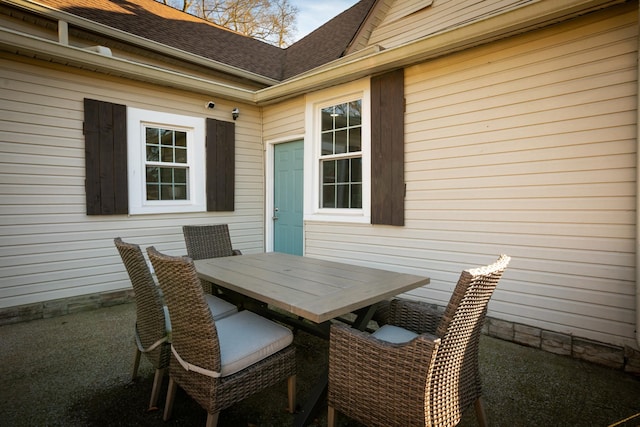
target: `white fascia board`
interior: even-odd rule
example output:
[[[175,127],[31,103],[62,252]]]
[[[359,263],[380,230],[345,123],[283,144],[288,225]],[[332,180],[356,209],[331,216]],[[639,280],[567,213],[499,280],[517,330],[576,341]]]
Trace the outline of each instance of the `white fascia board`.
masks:
[[[275,84],[279,81],[229,65],[175,48],[138,36],[131,34],[100,23],[27,0],[2,0],[8,4],[59,21],[63,21],[73,26],[86,30],[136,46],[170,56],[214,70],[246,79],[267,86]]]
[[[579,15],[620,3],[625,0],[559,0],[547,1],[541,0],[528,2],[511,10],[444,32],[435,34],[398,47],[387,49],[375,46],[367,56],[357,52],[329,63],[273,86],[258,90],[256,94],[256,101],[261,105],[268,105],[295,96],[344,83],[382,72],[419,63],[424,61],[514,35],[572,18]]]
[[[253,103],[255,98],[255,91],[229,85],[214,81],[127,60],[121,58],[106,56],[96,52],[51,41],[0,27],[0,49],[65,65],[69,65],[88,70],[155,84],[207,95],[243,102]]]

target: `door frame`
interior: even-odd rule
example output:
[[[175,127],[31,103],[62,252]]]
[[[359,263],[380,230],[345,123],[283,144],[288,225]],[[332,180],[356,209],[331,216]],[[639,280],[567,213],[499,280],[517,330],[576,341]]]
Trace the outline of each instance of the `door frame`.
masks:
[[[265,209],[264,213],[265,227],[265,252],[273,252],[274,248],[274,223],[272,219],[274,207],[274,183],[275,185],[274,170],[275,145],[286,143],[294,142],[302,140],[305,148],[307,147],[304,134],[299,134],[265,141]],[[305,250],[304,239],[305,229],[303,225],[303,254]]]

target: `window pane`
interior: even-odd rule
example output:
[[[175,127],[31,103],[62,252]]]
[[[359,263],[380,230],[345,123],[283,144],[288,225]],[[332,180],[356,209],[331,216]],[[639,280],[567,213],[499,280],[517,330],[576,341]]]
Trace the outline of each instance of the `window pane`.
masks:
[[[333,129],[333,117],[334,109],[333,107],[329,107],[327,108],[323,108],[321,111],[321,131],[325,131]]]
[[[361,151],[361,128],[353,128],[349,129],[349,146],[348,151],[351,152],[357,152]]]
[[[348,125],[351,127],[356,126],[361,126],[361,100],[356,100],[358,101],[353,101],[349,103],[349,121]]]
[[[176,148],[175,151],[175,162],[178,163],[187,163],[187,150],[182,148]]]
[[[173,169],[169,168],[160,168],[160,173],[161,179],[159,180],[163,183],[169,183],[173,182]]]
[[[335,186],[333,185],[323,185],[322,203],[322,207],[325,208],[335,208]]]
[[[147,144],[158,144],[159,142],[159,136],[158,138],[159,133],[157,128],[151,128],[147,127],[146,129],[145,127],[145,139]]]
[[[175,185],[174,188],[174,194],[175,200],[185,200],[187,199],[186,194],[187,196],[186,185]]]
[[[322,180],[323,184],[335,183],[336,179],[335,178],[335,167],[336,161],[323,161],[322,164]]]
[[[354,183],[361,183],[362,181],[362,159],[360,158],[353,158],[355,159],[351,159],[351,182]]]
[[[155,162],[159,161],[159,146],[157,145],[147,145],[146,150],[146,160]]]
[[[160,200],[159,197],[159,189],[158,185],[155,185],[147,184],[146,188],[147,196],[147,200],[151,201],[154,200]]]
[[[159,168],[155,167],[147,167],[146,170],[146,179],[147,183],[158,183],[159,181]]]
[[[334,107],[334,123],[335,121],[334,129],[346,128],[347,124],[348,104],[339,104]]]
[[[160,188],[161,190],[161,200],[174,200],[173,193],[173,186],[169,184],[161,184]]]
[[[351,208],[362,208],[362,185],[358,184],[353,184],[355,185],[351,185]]]
[[[174,172],[174,182],[177,184],[186,184],[187,182],[187,173],[186,169],[175,169]]]
[[[179,147],[186,147],[187,145],[187,132],[177,131],[175,133],[175,145]]]
[[[349,173],[349,168],[350,160],[348,159],[344,159],[342,160],[338,160],[337,163],[337,182],[340,183],[348,183],[350,174]]]
[[[336,185],[336,208],[349,208],[350,199],[349,194],[349,185],[344,184],[342,185]]]
[[[164,129],[160,129],[161,135],[161,144],[164,145],[174,146],[173,139],[173,131]]]
[[[172,147],[168,147],[162,146],[161,149],[161,160],[162,162],[166,162],[173,163],[174,159],[173,158],[173,149]]]
[[[325,132],[327,133],[322,133],[321,139],[322,149],[322,155],[328,155],[333,154],[334,150],[333,145],[333,132]]]
[[[339,154],[348,152],[347,151],[347,130],[342,130],[340,131],[336,131],[335,134],[335,150],[334,154]]]

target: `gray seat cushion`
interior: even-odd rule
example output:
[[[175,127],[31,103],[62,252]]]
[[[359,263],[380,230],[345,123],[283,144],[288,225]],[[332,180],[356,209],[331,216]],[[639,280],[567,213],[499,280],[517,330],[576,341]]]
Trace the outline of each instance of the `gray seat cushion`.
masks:
[[[391,325],[384,325],[373,333],[372,335],[378,339],[392,343],[404,343],[408,342],[412,340],[418,336],[418,334],[403,328]]]
[[[220,344],[221,370],[220,375],[224,377],[237,372],[289,346],[293,341],[293,334],[289,329],[256,314],[250,311],[245,310],[216,321],[216,327]]]
[[[222,299],[209,294],[205,294],[205,298],[214,319],[216,321],[223,318],[235,313],[238,311],[236,306]]]

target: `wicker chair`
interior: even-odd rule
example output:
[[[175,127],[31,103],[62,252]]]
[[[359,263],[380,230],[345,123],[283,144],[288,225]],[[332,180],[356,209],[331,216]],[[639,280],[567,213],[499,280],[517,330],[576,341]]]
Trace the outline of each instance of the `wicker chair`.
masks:
[[[149,410],[156,407],[164,370],[169,366],[170,356],[170,345],[168,339],[168,335],[171,329],[167,313],[166,313],[161,292],[154,280],[139,246],[123,242],[120,238],[115,238],[114,242],[125,266],[135,293],[136,309],[135,337],[136,343],[135,355],[132,376],[132,381],[137,375],[141,354],[144,354],[155,369],[155,374],[149,406]]]
[[[328,427],[334,427],[337,410],[369,426],[453,426],[459,422],[463,413],[471,404],[475,404],[476,414],[480,425],[488,425],[481,397],[481,382],[479,377],[478,360],[479,339],[489,300],[510,259],[503,254],[493,265],[463,271],[444,313],[425,303],[399,299],[392,300],[389,307],[388,323],[370,335],[341,324],[334,324],[331,329],[329,367],[328,412]]]
[[[289,411],[293,413],[295,406],[295,374],[296,370],[295,349],[292,343],[293,335],[289,329],[249,311],[241,311],[218,321],[214,320],[206,306],[203,291],[192,260],[184,257],[173,257],[161,254],[151,246],[147,251],[165,296],[172,322],[172,352],[170,368],[170,380],[164,415],[166,421],[171,415],[174,397],[178,385],[208,412],[207,426],[216,426],[220,411],[284,379],[288,379],[289,393]]]
[[[136,346],[132,376],[132,381],[137,375],[141,354],[144,354],[155,369],[155,374],[149,406],[149,410],[156,408],[161,385],[165,369],[169,366],[170,358],[170,348],[169,337],[171,330],[171,324],[161,291],[155,282],[147,263],[139,246],[124,242],[119,237],[114,239],[115,245],[121,257],[127,271],[135,293],[136,309],[136,315],[135,336]],[[208,307],[215,318],[221,318],[238,311],[235,306],[214,296],[210,295],[206,297]]]
[[[183,232],[188,256],[194,260],[223,257],[243,254],[239,250],[233,249],[227,224],[213,224],[211,225],[189,225],[183,226]],[[215,288],[210,282],[201,280],[201,283],[206,293],[213,293]]]

